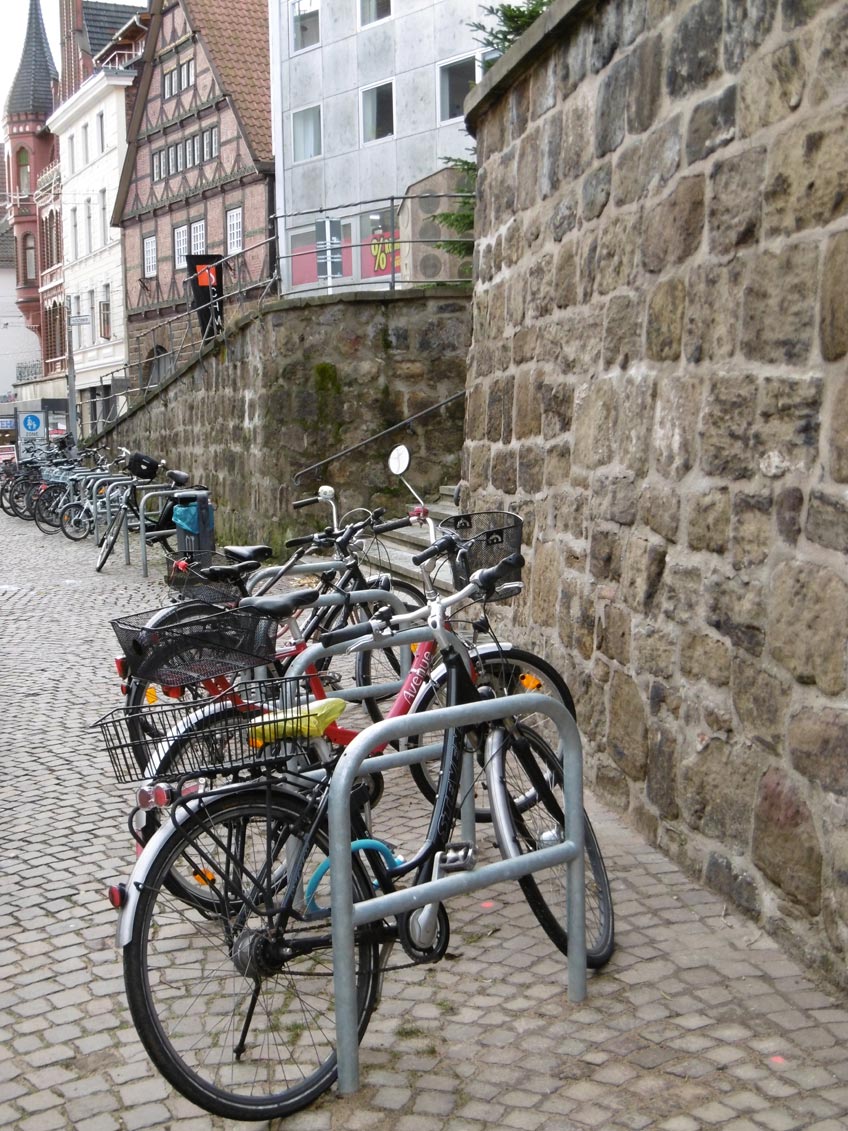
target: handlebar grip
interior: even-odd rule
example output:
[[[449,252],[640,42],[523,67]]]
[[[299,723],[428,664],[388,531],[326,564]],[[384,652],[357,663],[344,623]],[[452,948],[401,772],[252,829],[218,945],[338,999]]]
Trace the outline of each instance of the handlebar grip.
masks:
[[[446,551],[455,545],[455,539],[451,536],[446,535],[419,553],[412,556],[412,562],[416,565],[420,565]]]
[[[314,496],[303,499],[294,501],[291,508],[296,510],[321,502],[321,498],[317,496]]]
[[[525,564],[523,556],[517,552],[509,555],[495,566],[477,571],[472,578],[482,590],[493,589],[497,582],[517,569],[520,570]]]
[[[291,549],[306,545],[310,545],[314,542],[315,536],[313,535],[308,535],[304,536],[300,536],[285,540],[285,547]]]
[[[408,515],[404,517],[382,523],[375,523],[372,528],[375,534],[380,534],[411,525],[411,519]]]
[[[324,632],[320,636],[321,643],[326,647],[332,646],[372,635],[374,630],[368,621],[345,626],[341,628]]]

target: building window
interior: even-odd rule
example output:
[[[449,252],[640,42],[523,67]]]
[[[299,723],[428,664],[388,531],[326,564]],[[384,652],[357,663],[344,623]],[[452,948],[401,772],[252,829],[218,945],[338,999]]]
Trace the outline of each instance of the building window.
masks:
[[[184,167],[184,144],[180,142],[169,146],[167,150],[168,164],[168,175],[170,176],[182,171]]]
[[[76,171],[75,167],[76,163],[75,142],[75,134],[69,134],[67,140],[67,163],[69,172],[72,176]]]
[[[164,73],[163,82],[163,95],[164,99],[168,99],[174,96],[178,91],[178,70],[176,67]]]
[[[23,255],[24,281],[28,283],[34,283],[36,280],[36,250],[35,237],[31,234],[26,234],[23,239]]]
[[[322,151],[321,126],[321,111],[320,106],[316,106],[292,113],[293,158],[295,162],[308,160],[319,156]]]
[[[188,225],[182,225],[174,228],[174,266],[176,270],[184,270],[186,267],[186,255],[188,251]]]
[[[85,243],[85,254],[90,254],[93,248],[92,213],[91,198],[85,200],[84,207]]]
[[[185,145],[185,167],[190,168],[200,163],[200,135],[195,135],[186,140]]]
[[[145,237],[143,243],[143,262],[144,278],[156,277],[158,268],[157,259],[157,245],[156,236]]]
[[[397,217],[390,207],[362,214],[360,218],[360,274],[363,279],[396,275],[401,271],[399,233]]]
[[[233,254],[241,251],[243,247],[243,220],[242,207],[231,209],[226,211],[227,255]]]
[[[79,258],[79,244],[78,217],[77,208],[73,207],[70,211],[71,225],[71,257],[74,261]]]
[[[394,131],[393,96],[393,84],[389,82],[362,91],[362,134],[364,143],[374,141],[392,135]]]
[[[363,26],[389,17],[391,14],[391,0],[360,0],[360,22]]]
[[[192,254],[202,254],[206,251],[205,240],[205,220],[201,219],[192,223],[190,230],[190,250]]]
[[[21,148],[17,154],[18,190],[22,196],[28,196],[31,192],[30,158],[27,149]]]
[[[72,299],[72,314],[76,320],[71,328],[71,342],[74,350],[79,350],[81,343],[81,326],[79,322],[79,318],[81,313],[81,300],[79,295],[74,295]]]
[[[465,98],[477,81],[475,56],[471,56],[440,67],[439,78],[440,121],[444,122],[462,117]]]
[[[82,158],[82,162],[83,166],[87,165],[89,161],[89,129],[88,124],[84,124],[81,128]]]
[[[180,89],[184,90],[194,85],[195,75],[195,63],[193,58],[180,64],[179,73]]]
[[[103,284],[102,296],[99,306],[99,332],[101,339],[110,340],[112,335],[111,320],[111,291],[110,284]]]
[[[109,242],[109,229],[107,203],[107,194],[106,189],[101,189],[99,193],[100,225],[101,244],[104,248]]]
[[[292,16],[293,52],[297,52],[316,45],[320,42],[320,0],[293,0],[292,7]]]
[[[96,121],[98,153],[102,154],[105,150],[105,121],[104,112],[97,113]]]
[[[96,341],[97,332],[96,319],[95,291],[91,289],[88,293],[89,323],[90,335],[90,345],[93,346]]]
[[[219,148],[219,133],[218,126],[214,126],[202,132],[202,144],[203,160],[206,161],[214,158],[218,156]]]

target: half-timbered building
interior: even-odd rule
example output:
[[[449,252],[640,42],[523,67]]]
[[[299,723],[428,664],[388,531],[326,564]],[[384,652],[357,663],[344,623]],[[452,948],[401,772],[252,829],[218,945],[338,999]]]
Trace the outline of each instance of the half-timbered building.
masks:
[[[169,371],[200,336],[192,307],[189,256],[201,254],[220,259],[224,312],[256,294],[273,273],[273,166],[270,120],[270,75],[266,1],[258,0],[151,0],[149,29],[137,99],[129,127],[129,143],[112,222],[123,229],[127,328],[131,382],[135,373],[148,386]]]

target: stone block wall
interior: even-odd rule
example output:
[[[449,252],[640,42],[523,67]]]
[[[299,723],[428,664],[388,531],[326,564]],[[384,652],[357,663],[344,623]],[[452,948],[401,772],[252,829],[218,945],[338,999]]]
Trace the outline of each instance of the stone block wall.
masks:
[[[848,5],[818,0],[603,0],[595,6],[558,0],[471,94],[465,108],[479,148],[477,266],[464,459],[464,490],[476,507],[513,507],[525,517],[529,585],[511,615],[511,633],[558,662],[574,688],[591,784],[669,854],[836,978],[848,984],[848,700],[845,693],[848,596]]]
[[[411,497],[386,470],[386,455],[396,443],[407,443],[413,455],[412,481],[427,497],[436,498],[440,485],[458,481],[463,422],[463,398],[406,428],[339,460],[294,485],[292,478],[299,470],[354,445],[464,389],[470,333],[470,299],[467,291],[442,289],[425,292],[368,293],[272,302],[227,326],[226,341],[168,380],[149,401],[100,438],[104,446],[142,449],[190,472],[194,481],[209,485],[216,508],[217,541],[270,541],[279,551],[286,536],[323,527],[329,520],[329,511],[316,507],[292,513],[291,501],[314,494],[320,482],[335,486],[341,512],[359,506],[386,505],[393,517],[404,513]]]

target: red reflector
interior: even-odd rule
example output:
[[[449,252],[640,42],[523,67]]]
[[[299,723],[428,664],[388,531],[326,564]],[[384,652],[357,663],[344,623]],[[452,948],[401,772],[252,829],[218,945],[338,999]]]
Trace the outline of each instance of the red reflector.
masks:
[[[127,680],[129,673],[129,667],[127,658],[125,655],[115,656],[115,665],[118,675],[123,680]]]
[[[181,698],[184,692],[184,688],[180,687],[173,687],[163,686],[162,691],[165,696],[175,699]]]
[[[155,790],[149,786],[142,786],[137,790],[136,797],[136,802],[139,808],[144,811],[149,810],[155,806]]]
[[[125,885],[122,883],[115,885],[110,885],[108,889],[108,898],[111,905],[114,909],[119,910],[123,907],[126,900],[127,891]]]
[[[152,794],[154,805],[160,808],[164,808],[169,806],[173,798],[173,790],[171,786],[161,782],[153,787]]]

